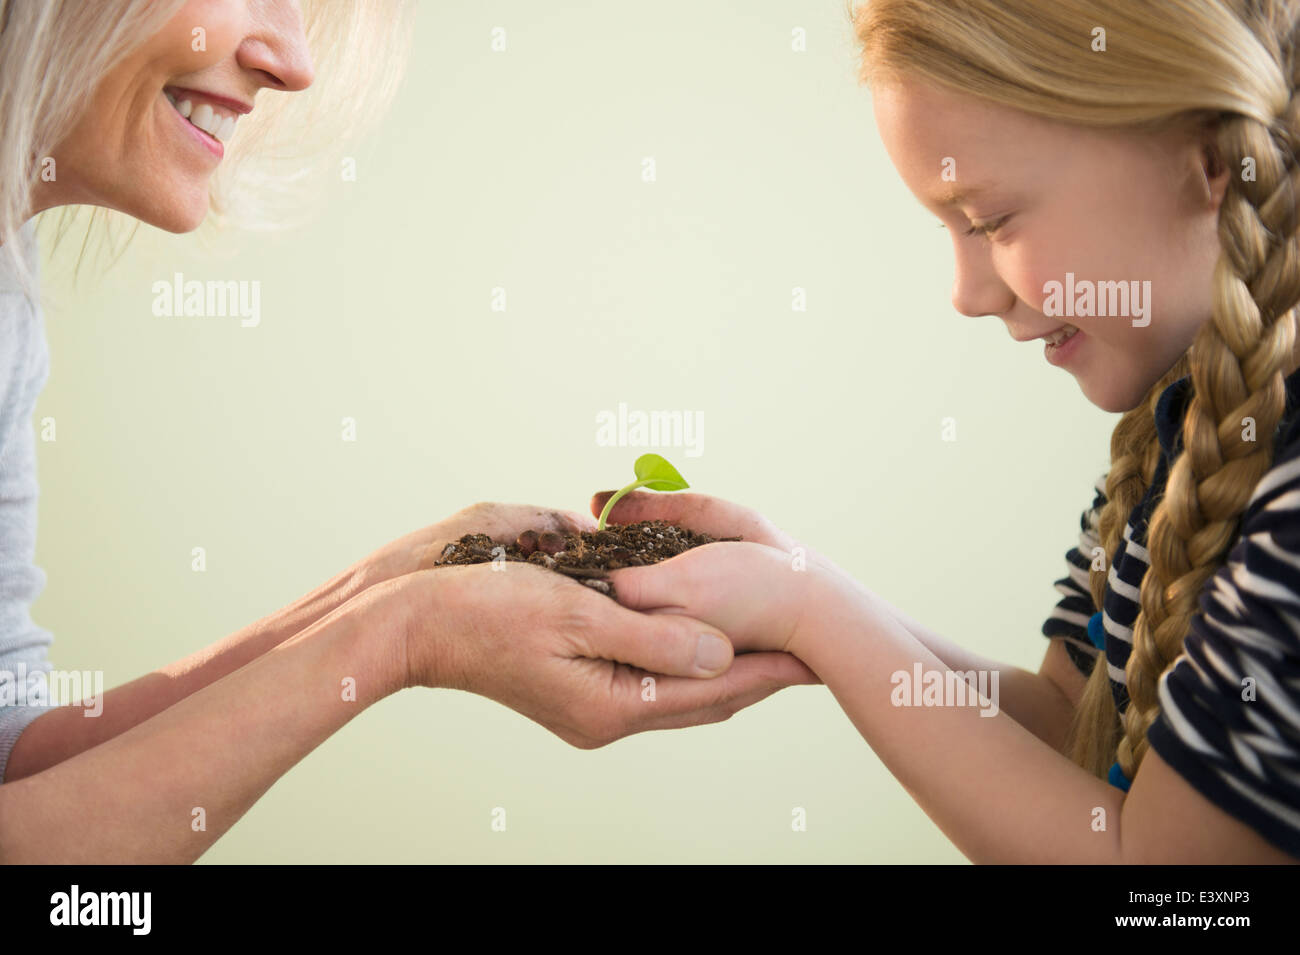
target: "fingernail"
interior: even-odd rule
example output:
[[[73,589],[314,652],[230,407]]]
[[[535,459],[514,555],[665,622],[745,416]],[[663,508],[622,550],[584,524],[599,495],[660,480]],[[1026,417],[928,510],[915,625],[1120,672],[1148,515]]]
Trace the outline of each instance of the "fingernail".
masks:
[[[696,665],[701,669],[709,672],[723,670],[728,664],[731,658],[731,649],[725,640],[713,634],[706,633],[701,635],[697,644]]]
[[[553,556],[563,550],[565,545],[565,540],[563,535],[553,531],[544,531],[537,537],[537,549],[545,553]]]
[[[539,536],[537,531],[529,529],[522,532],[517,538],[516,545],[525,557],[529,556],[537,549]]]

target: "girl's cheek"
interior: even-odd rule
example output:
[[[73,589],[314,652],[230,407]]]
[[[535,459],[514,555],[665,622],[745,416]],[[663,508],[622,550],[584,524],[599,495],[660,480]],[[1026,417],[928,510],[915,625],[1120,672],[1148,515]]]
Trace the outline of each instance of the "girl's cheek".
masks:
[[[1054,312],[1060,301],[1059,289],[1063,289],[1067,282],[1067,273],[1073,272],[1079,278],[1086,272],[1086,267],[1081,267],[1081,257],[1056,243],[1049,242],[1035,246],[1027,244],[1021,247],[1019,255],[1008,264],[1008,278],[1023,301],[1045,317],[1066,319],[1059,315],[1048,316],[1049,297],[1056,293],[1052,305]]]
[[[1052,270],[1045,267],[1042,263],[1025,260],[1010,265],[1005,274],[1008,283],[1016,292],[1018,297],[1036,311],[1043,313],[1047,297],[1046,289],[1049,282],[1060,281],[1060,277]]]

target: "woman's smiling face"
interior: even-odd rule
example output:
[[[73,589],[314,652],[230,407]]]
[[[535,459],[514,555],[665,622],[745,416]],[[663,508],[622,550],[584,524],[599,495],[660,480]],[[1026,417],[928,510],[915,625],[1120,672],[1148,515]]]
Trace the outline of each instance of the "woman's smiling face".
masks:
[[[156,33],[106,75],[75,127],[53,152],[57,178],[36,188],[33,212],[68,202],[111,207],[168,231],[183,232],[196,228],[208,210],[209,178],[224,155],[223,141],[237,134],[237,119],[252,109],[255,94],[264,87],[288,91],[305,89],[314,79],[298,0],[190,0]]]
[[[1187,129],[1138,134],[1060,124],[918,83],[901,82],[877,87],[872,93],[878,129],[892,161],[912,193],[947,226],[953,237],[956,265],[952,296],[954,307],[965,316],[999,316],[1017,341],[1037,340],[1070,324],[1080,329],[1055,359],[1075,377],[1088,400],[1111,413],[1132,409],[1190,346],[1200,326],[1211,317],[1214,266],[1220,251],[1216,221],[1229,174],[1216,168],[1205,147],[1213,138]],[[1126,314],[1070,314],[1054,307],[1049,282],[1067,286],[1069,273],[1077,290],[1083,283],[1126,282],[1137,293]]]

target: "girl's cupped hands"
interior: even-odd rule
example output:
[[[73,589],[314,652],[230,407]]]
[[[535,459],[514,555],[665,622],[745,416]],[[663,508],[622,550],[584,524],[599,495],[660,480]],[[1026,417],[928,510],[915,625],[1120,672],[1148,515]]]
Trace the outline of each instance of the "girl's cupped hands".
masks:
[[[612,571],[610,575],[619,601],[628,608],[650,613],[679,613],[710,624],[728,633],[736,652],[783,651],[797,655],[823,621],[824,613],[840,595],[857,587],[850,577],[823,556],[796,541],[754,510],[711,496],[689,493],[657,494],[634,491],[616,502],[609,519],[617,524],[658,519],[716,537],[742,537],[742,541],[723,541],[692,549],[661,563]],[[598,515],[614,491],[595,493],[589,506]]]

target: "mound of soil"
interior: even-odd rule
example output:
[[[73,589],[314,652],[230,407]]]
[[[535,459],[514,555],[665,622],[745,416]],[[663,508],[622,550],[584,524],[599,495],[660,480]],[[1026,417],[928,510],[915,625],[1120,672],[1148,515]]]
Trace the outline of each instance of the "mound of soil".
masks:
[[[525,531],[512,543],[497,542],[485,534],[471,533],[446,546],[435,566],[475,564],[500,560],[531,563],[567,576],[610,597],[616,596],[606,572],[627,567],[650,565],[670,558],[693,548],[721,540],[738,541],[740,537],[716,538],[662,521],[643,521],[625,525],[608,525],[604,530],[565,534],[553,531]]]

